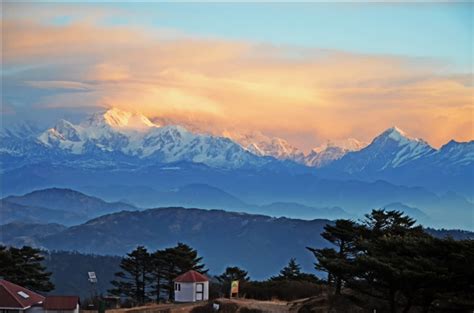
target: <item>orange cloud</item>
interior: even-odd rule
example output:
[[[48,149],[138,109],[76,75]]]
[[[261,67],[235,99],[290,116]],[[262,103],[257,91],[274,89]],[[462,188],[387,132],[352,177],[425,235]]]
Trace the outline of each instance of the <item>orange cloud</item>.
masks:
[[[44,68],[50,68],[43,80],[35,80],[17,73],[31,88],[58,88],[58,93],[40,98],[36,104],[52,107],[111,106],[144,113],[152,118],[186,124],[199,130],[214,133],[239,130],[250,131],[256,130],[282,137],[302,148],[309,149],[328,139],[354,137],[367,141],[387,127],[397,125],[412,135],[422,137],[437,146],[453,138],[460,140],[473,140],[473,88],[466,75],[447,75],[443,64],[394,56],[369,55],[294,47],[277,47],[263,44],[179,36],[175,39],[138,29],[100,26],[93,23],[75,23],[65,26],[48,25],[15,19],[7,20],[3,22],[4,46],[4,63],[10,67],[19,67],[26,64],[44,64]],[[77,92],[72,95],[60,92],[61,88],[74,88]]]

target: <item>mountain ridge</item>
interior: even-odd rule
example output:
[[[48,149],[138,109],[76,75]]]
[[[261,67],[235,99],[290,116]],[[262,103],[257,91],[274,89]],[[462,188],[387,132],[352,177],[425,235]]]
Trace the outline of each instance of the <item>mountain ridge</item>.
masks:
[[[141,114],[113,110],[97,113],[77,124],[63,120],[36,137],[27,133],[36,131],[25,126],[18,131],[1,131],[0,162],[2,174],[10,182],[1,189],[6,194],[59,185],[78,189],[77,177],[96,177],[93,181],[98,187],[108,184],[117,173],[129,172],[129,176],[120,179],[142,185],[141,181],[129,177],[142,175],[146,169],[157,178],[144,177],[147,186],[155,187],[164,184],[163,179],[173,182],[170,187],[175,188],[192,183],[213,185],[236,195],[243,189],[232,182],[235,178],[247,177],[242,183],[249,184],[260,190],[265,190],[274,185],[274,181],[287,181],[286,189],[296,189],[289,184],[294,184],[309,193],[316,192],[296,181],[296,177],[313,182],[308,185],[313,187],[318,179],[367,182],[386,181],[394,185],[423,188],[438,194],[454,191],[469,199],[473,198],[472,187],[474,183],[474,141],[463,143],[451,141],[437,150],[421,139],[412,138],[397,127],[388,128],[367,145],[351,140],[344,144],[329,143],[315,150],[310,160],[315,167],[305,165],[304,156],[283,140],[256,136],[256,140],[270,140],[270,145],[255,155],[249,147],[225,137],[194,133],[179,125],[166,125],[152,122]],[[279,185],[279,192],[273,192],[275,199],[266,198],[264,202],[301,202]],[[321,207],[342,206],[337,201],[330,203],[307,202],[305,198],[306,205]],[[243,199],[250,203],[263,204],[257,199]],[[405,200],[396,198],[378,205]],[[293,155],[297,160],[287,160],[285,155]],[[253,176],[258,184],[248,180]],[[301,194],[303,199],[309,195]],[[407,205],[419,205],[411,202]]]
[[[412,138],[396,126],[387,129],[377,136],[367,145],[352,138],[344,140],[331,141],[314,149],[306,155],[281,138],[270,137],[258,132],[245,135],[227,133],[222,136],[207,135],[203,133],[195,133],[179,125],[157,124],[141,114],[128,112],[112,107],[104,112],[95,113],[76,125],[64,119],[58,121],[55,126],[35,136],[38,129],[24,125],[15,131],[6,129],[0,133],[4,142],[0,147],[2,159],[12,158],[30,154],[33,159],[48,160],[60,156],[75,159],[84,157],[96,160],[116,159],[128,162],[143,162],[147,161],[167,163],[182,161],[190,161],[220,168],[261,167],[272,162],[276,164],[280,161],[289,161],[316,168],[333,168],[351,175],[364,171],[374,171],[400,167],[421,158],[424,159],[444,149],[435,149],[422,139]],[[466,162],[474,161],[474,152],[471,152]],[[466,144],[451,141],[444,146]],[[469,151],[474,151],[471,141],[467,142]],[[9,162],[2,161],[4,168],[8,168]],[[21,140],[22,147],[14,142]],[[451,158],[450,162],[460,162]]]
[[[304,249],[308,245],[328,246],[328,244],[319,235],[329,220],[315,220],[309,221],[234,212],[227,212],[223,210],[208,210],[188,208],[156,208],[139,211],[123,211],[104,215],[90,220],[83,224],[70,227],[54,234],[36,238],[36,245],[49,250],[60,250],[117,255],[122,255],[135,248],[138,243],[153,249],[174,245],[178,242],[185,242],[197,249],[204,258],[209,267],[215,268],[217,272],[223,271],[226,265],[235,263],[234,255],[239,255],[238,262],[252,273],[255,278],[268,276],[279,270],[285,264],[288,255],[295,255],[306,269],[312,268],[313,256]],[[265,258],[269,255],[281,260],[281,264],[269,265]]]
[[[184,242],[197,249],[207,265],[216,272],[221,272],[229,263],[248,269],[252,277],[263,279],[269,277],[285,265],[289,256],[296,257],[305,271],[313,270],[314,257],[304,247],[309,246],[321,248],[328,247],[329,243],[321,237],[325,225],[334,223],[326,219],[303,220],[283,217],[277,218],[259,214],[252,214],[219,210],[209,210],[194,208],[169,207],[167,208],[156,208],[139,211],[122,211],[99,216],[79,225],[67,227],[55,224],[42,225],[15,223],[0,226],[0,232],[6,234],[3,238],[3,243],[19,245],[26,243],[48,250],[58,250],[107,255],[123,255],[131,251],[138,245],[144,245],[149,249],[160,249],[174,245],[178,242]],[[446,236],[452,233],[463,238],[473,238],[474,233],[465,231],[447,230],[437,230],[428,228],[429,232],[436,236]],[[268,262],[268,256],[282,261],[278,264]]]
[[[8,196],[0,200],[2,204],[0,210],[2,217],[5,221],[27,221],[29,216],[39,219],[39,221],[53,221],[57,223],[68,225],[82,220],[86,220],[99,215],[120,210],[130,210],[137,209],[135,206],[120,202],[107,202],[97,197],[90,196],[69,188],[56,188],[58,187],[32,191],[21,196]]]

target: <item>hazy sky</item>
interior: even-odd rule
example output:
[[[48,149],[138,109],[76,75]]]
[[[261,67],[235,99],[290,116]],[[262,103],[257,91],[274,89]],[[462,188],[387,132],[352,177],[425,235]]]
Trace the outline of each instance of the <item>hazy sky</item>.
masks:
[[[436,147],[452,138],[463,141],[473,139],[473,3],[305,3],[299,4],[277,3],[172,3],[60,4],[4,3],[2,15],[3,74],[2,117],[3,122],[29,118],[45,123],[57,117],[69,118],[108,107],[114,107],[141,112],[152,118],[193,125],[212,133],[257,131],[284,138],[300,148],[309,149],[329,139],[357,138],[366,141],[390,126],[396,125],[415,137],[423,137]]]

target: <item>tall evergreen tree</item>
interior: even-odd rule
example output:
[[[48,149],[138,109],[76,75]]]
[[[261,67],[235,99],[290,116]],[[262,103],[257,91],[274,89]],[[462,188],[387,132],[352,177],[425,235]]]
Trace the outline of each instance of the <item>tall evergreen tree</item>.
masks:
[[[405,244],[409,244],[412,239],[425,237],[429,235],[424,233],[420,226],[415,226],[416,222],[415,220],[398,211],[373,210],[370,214],[367,214],[361,229],[362,229],[357,245],[358,254],[351,268],[349,283],[350,287],[366,294],[379,298],[385,299],[389,302],[390,312],[395,313],[400,301],[404,301],[402,287],[405,280],[414,273],[407,274],[410,261],[407,256],[414,252],[409,250]],[[410,294],[406,306],[411,306],[411,296]]]
[[[347,275],[356,251],[356,246],[361,230],[357,223],[350,220],[339,219],[335,223],[335,225],[326,225],[321,236],[333,244],[337,250],[331,248],[317,249],[308,247],[307,249],[313,252],[318,261],[315,265],[318,270],[326,271],[328,274],[328,283],[334,282],[335,286],[335,293],[340,295],[343,282],[347,277]]]
[[[166,274],[167,272],[169,259],[170,259],[164,250],[157,250],[151,254],[151,270],[150,274],[151,280],[151,294],[155,296],[156,302],[159,302],[163,293],[168,290],[168,285],[166,282]]]
[[[301,266],[297,263],[295,258],[291,258],[287,266],[285,266],[280,272],[279,278],[290,280],[294,280],[298,279],[301,274]]]
[[[216,277],[219,282],[224,283],[230,283],[231,281],[238,280],[242,282],[243,281],[249,281],[250,279],[248,275],[248,272],[238,267],[227,267],[224,272],[220,275]]]
[[[286,266],[281,269],[278,276],[271,277],[270,280],[276,281],[287,280],[299,280],[300,277],[302,273],[301,272],[301,266],[297,263],[295,258],[291,258]]]
[[[183,243],[178,243],[177,246],[167,249],[175,258],[174,259],[176,266],[178,270],[178,274],[181,274],[190,270],[194,270],[201,273],[207,273],[208,270],[206,269],[204,264],[202,264],[202,257],[198,256],[198,252],[194,249],[188,245]]]
[[[307,273],[303,273],[301,270],[301,267],[297,262],[295,258],[291,258],[288,264],[280,270],[279,275],[274,277],[270,278],[271,281],[303,281],[315,283],[319,283],[319,279],[315,275]]]
[[[150,273],[151,269],[150,262],[150,255],[145,247],[139,246],[125,257],[122,260],[120,266],[122,271],[116,273],[117,280],[114,280],[110,283],[115,287],[109,291],[116,296],[125,296],[131,299],[136,304],[143,304],[148,300],[147,289],[150,282]]]
[[[329,274],[329,281],[341,278],[352,291],[352,296],[361,297],[363,303],[367,296],[386,301],[388,313],[401,312],[408,313],[414,305],[421,307],[424,313],[429,312],[434,303],[439,307],[451,312],[464,310],[468,311],[474,309],[474,266],[474,240],[437,239],[424,232],[420,226],[416,226],[416,221],[398,211],[375,210],[368,214],[362,225],[356,224],[351,227],[348,221],[343,228],[339,220],[335,226],[325,228],[325,238],[339,247],[338,251],[329,248],[323,249],[310,249],[316,256],[318,269],[326,270]],[[351,235],[350,229],[354,229]]]
[[[173,299],[174,293],[174,279],[181,274],[190,270],[194,270],[201,273],[207,273],[205,266],[202,262],[202,257],[199,257],[197,251],[186,244],[182,243],[178,243],[177,246],[163,250],[162,259],[163,264],[164,264],[162,273],[163,287],[164,291],[167,292],[169,300]]]
[[[0,245],[0,276],[7,280],[24,287],[39,292],[47,292],[53,290],[54,286],[50,280],[51,273],[46,271],[46,267],[41,264],[44,258],[40,250],[26,246],[19,248],[11,247],[7,249],[6,247]]]

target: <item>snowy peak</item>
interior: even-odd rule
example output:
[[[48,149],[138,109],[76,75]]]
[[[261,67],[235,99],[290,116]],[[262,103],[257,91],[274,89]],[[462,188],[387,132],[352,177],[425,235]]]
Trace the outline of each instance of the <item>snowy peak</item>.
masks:
[[[304,154],[285,140],[277,137],[269,137],[259,132],[254,131],[246,134],[234,134],[226,133],[225,136],[238,143],[246,150],[258,156],[270,156],[282,160],[292,160],[298,162],[302,162],[304,158]]]
[[[394,141],[399,143],[399,145],[405,145],[411,143],[421,143],[427,145],[428,145],[424,140],[416,138],[411,137],[405,132],[399,128],[395,126],[394,126],[382,132],[379,136],[378,136],[374,139],[372,143],[378,142],[382,143],[387,141],[388,140]]]
[[[65,120],[60,120],[54,127],[47,130],[38,137],[38,141],[52,153],[61,152],[67,155],[81,156],[82,160],[109,160],[120,159],[144,164],[148,162],[155,164],[159,163],[186,162],[201,163],[212,167],[233,168],[248,166],[262,165],[267,161],[247,151],[236,143],[226,138],[193,133],[181,126],[171,125],[160,127],[142,115],[122,111],[115,108],[102,113],[96,113],[81,123],[73,124]]]
[[[48,147],[58,147],[63,151],[69,152],[75,154],[85,154],[89,150],[105,151],[112,152],[131,153],[132,148],[139,146],[140,142],[147,133],[159,128],[157,124],[152,123],[148,118],[141,114],[127,112],[116,108],[112,108],[104,112],[94,113],[84,121],[78,124],[74,124],[65,120],[59,120],[54,127],[47,130],[38,137],[39,141]]]
[[[305,158],[305,165],[311,166],[319,168],[328,165],[334,161],[339,159],[349,152],[353,151],[357,151],[363,148],[366,144],[357,140],[353,138],[343,139],[345,140],[328,141],[327,143],[313,149]]]
[[[396,126],[392,126],[392,127],[384,131],[383,134],[392,138],[393,139],[397,140],[403,138],[408,138],[409,136],[402,130]]]
[[[55,126],[51,131],[52,135],[64,140],[75,141],[75,142],[80,141],[79,131],[75,128],[73,124],[63,119],[61,119]]]
[[[397,167],[402,165],[409,161],[417,159],[422,156],[427,155],[435,151],[427,142],[421,139],[409,137],[405,132],[396,127],[392,127],[383,132],[382,134],[375,138],[369,147],[373,148],[374,152],[378,151],[380,154],[393,153],[393,159],[388,159],[384,167]]]
[[[161,126],[152,122],[145,116],[141,114],[124,111],[117,108],[112,108],[104,112],[93,114],[86,122],[88,126],[95,126],[102,127],[107,126],[114,129],[136,131],[147,131],[151,128],[157,127]]]
[[[367,144],[356,139],[352,138],[346,138],[348,139],[336,140],[329,140],[324,144],[312,149],[313,152],[319,153],[326,150],[330,148],[337,148],[341,150],[352,151],[357,151],[361,149],[365,146],[367,145]]]
[[[148,118],[141,114],[127,112],[119,110],[120,109],[113,108],[104,113],[104,119],[107,123],[109,125],[115,128],[127,128],[135,130],[146,130],[152,127],[159,127],[159,125],[152,123]]]
[[[356,173],[364,171],[375,172],[399,167],[413,161],[429,155],[437,151],[423,140],[410,137],[403,131],[396,127],[391,127],[383,132],[378,136],[366,147],[358,151],[349,153],[338,161],[335,166],[349,173]]]

